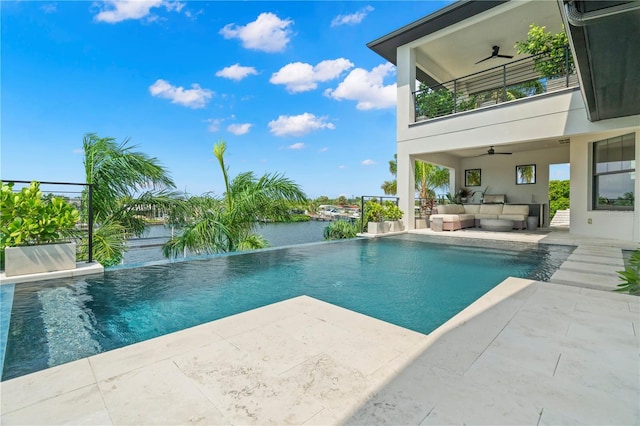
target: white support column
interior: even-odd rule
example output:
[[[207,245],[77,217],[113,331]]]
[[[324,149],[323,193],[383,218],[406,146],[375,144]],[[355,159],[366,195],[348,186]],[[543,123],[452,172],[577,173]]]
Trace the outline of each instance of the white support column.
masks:
[[[409,124],[415,122],[415,109],[413,95],[415,90],[416,74],[416,57],[415,50],[405,46],[397,48],[397,123],[398,135],[406,131]]]
[[[414,159],[408,154],[403,152],[398,145],[397,168],[397,195],[399,198],[399,207],[404,213],[403,219],[406,229],[415,229],[415,174]]]
[[[397,51],[397,141],[402,140],[408,129],[408,125],[415,122],[415,111],[413,93],[415,89],[416,73],[416,55],[415,50],[406,46],[400,46]],[[399,199],[399,207],[404,213],[403,219],[406,229],[415,229],[415,213],[414,209],[415,191],[414,161],[410,154],[403,151],[403,143],[397,142],[397,195]]]

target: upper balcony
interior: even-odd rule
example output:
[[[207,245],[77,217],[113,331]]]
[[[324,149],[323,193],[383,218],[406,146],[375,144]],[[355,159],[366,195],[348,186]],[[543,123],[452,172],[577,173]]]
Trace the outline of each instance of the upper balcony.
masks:
[[[578,80],[572,56],[568,46],[555,51],[523,58],[498,66],[487,69],[442,83],[430,86],[421,83],[420,90],[413,92],[412,102],[415,109],[415,122],[423,121],[486,107],[578,86]]]

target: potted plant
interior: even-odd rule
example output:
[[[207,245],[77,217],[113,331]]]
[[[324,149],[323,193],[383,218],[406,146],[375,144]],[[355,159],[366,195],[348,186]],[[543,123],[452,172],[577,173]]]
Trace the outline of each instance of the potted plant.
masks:
[[[467,188],[461,187],[458,192],[457,195],[457,199],[458,203],[466,203],[470,197],[472,197],[475,193],[475,191],[473,191]]]
[[[403,216],[403,213],[395,203],[387,201],[384,207],[383,215],[385,220],[386,225],[386,229],[392,232],[400,232],[404,230],[403,224],[401,220]]]
[[[367,232],[370,234],[378,234],[386,232],[386,226],[383,219],[384,211],[384,207],[379,203],[375,201],[368,201],[365,207],[365,220],[367,223]]]
[[[0,203],[0,261],[7,277],[18,275],[74,269],[76,265],[76,252],[75,243],[63,242],[61,240],[72,235],[79,217],[78,211],[60,197],[44,197],[37,182],[31,182],[29,187],[22,188],[20,192],[13,192],[14,183],[2,184]]]

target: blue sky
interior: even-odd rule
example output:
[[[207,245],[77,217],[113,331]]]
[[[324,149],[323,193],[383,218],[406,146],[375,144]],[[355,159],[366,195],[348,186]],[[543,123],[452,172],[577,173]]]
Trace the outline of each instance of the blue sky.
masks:
[[[395,68],[366,47],[367,43],[443,7],[447,2],[423,1],[401,2],[313,2],[183,2],[156,0],[152,1],[56,2],[1,1],[2,84],[1,177],[6,179],[84,182],[81,150],[83,134],[91,132],[121,140],[129,137],[139,150],[158,158],[169,170],[179,189],[194,194],[223,191],[223,181],[211,151],[214,143],[223,137],[228,145],[226,160],[232,176],[245,171],[282,173],[300,184],[309,197],[379,195],[382,182],[391,178],[387,167],[395,152]]]

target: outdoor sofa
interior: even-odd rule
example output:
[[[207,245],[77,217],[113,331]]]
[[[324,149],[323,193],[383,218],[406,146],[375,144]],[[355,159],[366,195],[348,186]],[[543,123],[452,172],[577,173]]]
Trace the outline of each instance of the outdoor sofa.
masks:
[[[436,206],[436,213],[430,216],[431,228],[434,229],[434,219],[442,218],[442,230],[454,231],[465,228],[476,227],[481,227],[480,223],[481,219],[500,219],[513,221],[513,229],[525,229],[529,212],[529,205],[503,204],[448,204]]]

